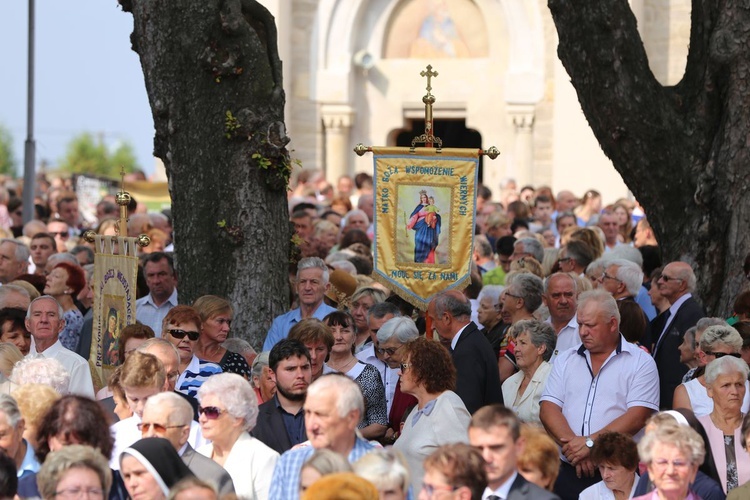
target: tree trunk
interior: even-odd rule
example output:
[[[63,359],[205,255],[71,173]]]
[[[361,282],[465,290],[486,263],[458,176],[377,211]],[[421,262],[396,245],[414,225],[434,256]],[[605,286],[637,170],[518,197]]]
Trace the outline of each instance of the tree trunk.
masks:
[[[649,68],[646,54],[627,0],[548,0],[559,37],[558,55],[571,78],[586,117],[602,148],[644,208],[660,242],[664,263],[680,259],[692,264],[698,279],[698,294],[710,315],[724,316],[731,313],[733,300],[743,285],[742,263],[750,247],[750,197],[746,196],[750,182],[748,178],[750,125],[750,109],[748,28],[750,15],[747,1],[717,0],[693,0],[690,45],[686,71],[680,83],[672,87],[660,86]]]
[[[290,167],[283,116],[284,97],[274,21],[269,12],[254,0],[205,0],[186,2],[155,0],[119,0],[124,10],[133,14],[134,30],[131,39],[133,50],[139,54],[155,125],[154,154],[165,163],[172,200],[180,303],[190,304],[201,295],[212,294],[228,298],[235,308],[233,334],[260,346],[273,318],[288,307],[288,261],[291,233],[286,202],[286,192]]]

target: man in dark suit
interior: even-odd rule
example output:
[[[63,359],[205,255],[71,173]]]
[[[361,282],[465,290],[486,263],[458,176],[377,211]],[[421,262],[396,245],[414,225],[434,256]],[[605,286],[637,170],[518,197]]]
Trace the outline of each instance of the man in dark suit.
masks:
[[[200,479],[215,485],[221,497],[235,493],[233,482],[227,471],[213,460],[196,452],[188,442],[191,421],[193,412],[189,402],[176,393],[170,392],[162,392],[149,398],[144,408],[140,429],[143,437],[161,437],[169,440],[190,470]]]
[[[482,496],[482,500],[522,500],[526,499],[541,500],[559,500],[559,497],[526,480],[517,470],[517,460],[522,450],[523,444],[520,438],[520,422],[512,410],[498,404],[480,408],[472,417],[468,431],[470,444],[482,453],[486,466],[488,484]]]
[[[429,303],[427,314],[432,323],[432,327],[445,342],[451,351],[457,373],[456,384],[456,392],[471,414],[484,405],[503,402],[497,360],[488,341],[471,320],[471,305],[464,295],[456,291],[447,291],[439,294]]]
[[[687,330],[696,325],[697,321],[705,316],[703,308],[692,296],[697,281],[690,265],[684,262],[671,262],[666,266],[656,284],[660,292],[670,303],[670,307],[665,314],[666,320],[660,332],[652,331],[655,343],[653,354],[658,370],[660,381],[660,406],[662,410],[671,409],[673,400],[674,389],[681,383],[688,367],[680,362],[679,347]]]
[[[251,434],[269,447],[281,454],[298,444],[306,440],[306,433],[303,407],[312,376],[310,353],[301,341],[286,338],[275,344],[269,354],[270,377],[276,382],[276,393],[273,398],[259,406],[259,412],[256,425]]]

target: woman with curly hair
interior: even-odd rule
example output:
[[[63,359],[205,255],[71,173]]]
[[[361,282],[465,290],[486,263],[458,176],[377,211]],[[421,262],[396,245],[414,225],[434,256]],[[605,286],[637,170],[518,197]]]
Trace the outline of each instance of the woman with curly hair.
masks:
[[[441,445],[458,442],[468,443],[468,428],[471,417],[460,397],[455,393],[456,373],[450,353],[440,343],[424,338],[418,338],[404,346],[400,375],[401,391],[416,397],[417,405],[406,418],[401,435],[393,446],[404,455],[409,466],[413,491],[420,490],[424,473],[423,463],[426,458]]]
[[[584,490],[580,495],[579,500],[621,499],[625,500],[633,497],[637,486],[639,458],[636,443],[631,437],[625,434],[614,432],[606,432],[597,438],[591,452],[591,459],[598,468],[603,480]]]

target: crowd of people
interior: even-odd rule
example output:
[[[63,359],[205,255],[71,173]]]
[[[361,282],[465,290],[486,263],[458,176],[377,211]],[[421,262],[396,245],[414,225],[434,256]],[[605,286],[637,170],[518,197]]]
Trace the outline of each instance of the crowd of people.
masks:
[[[122,311],[107,310],[106,327],[115,340],[104,355],[114,369],[109,380],[98,381],[89,368],[93,320],[93,247],[80,237],[86,227],[108,236],[115,233],[118,208],[109,196],[98,203],[96,220],[83,220],[74,191],[53,184],[36,202],[37,218],[23,225],[18,194],[0,187],[0,192],[0,312],[0,498],[54,498],[443,499],[705,499],[742,498],[750,486],[750,367],[750,292],[738,291],[734,309],[721,318],[706,318],[695,292],[695,262],[661,262],[656,238],[640,208],[626,198],[604,207],[600,193],[590,190],[581,196],[505,182],[495,196],[487,187],[477,186],[475,237],[469,286],[434,295],[426,311],[418,310],[372,278],[374,240],[372,178],[366,174],[341,178],[334,188],[319,172],[301,171],[289,196],[290,221],[298,236],[301,258],[290,268],[291,298],[288,311],[272,319],[260,353],[231,329],[236,307],[222,296],[206,295],[189,304],[179,302],[169,213],[147,213],[134,200],[129,207],[128,235],[150,234],[155,243],[141,254],[135,325],[124,325]]]

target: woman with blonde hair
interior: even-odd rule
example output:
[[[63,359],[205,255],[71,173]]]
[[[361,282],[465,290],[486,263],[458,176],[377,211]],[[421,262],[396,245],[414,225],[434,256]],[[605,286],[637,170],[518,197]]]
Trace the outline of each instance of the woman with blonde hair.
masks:
[[[342,472],[352,472],[352,467],[348,460],[343,456],[331,450],[325,448],[316,450],[303,464],[300,473],[300,493],[304,493],[312,484],[322,477],[326,475]]]
[[[15,388],[12,392],[12,396],[17,402],[20,410],[25,422],[25,427],[23,437],[31,444],[34,449],[38,448],[37,439],[37,431],[45,415],[50,408],[61,396],[57,391],[50,387],[42,384],[26,384]]]
[[[13,370],[13,369],[18,362],[24,359],[24,355],[20,351],[17,346],[9,342],[0,342],[0,374],[9,379]]]
[[[197,299],[192,306],[201,316],[201,331],[197,342],[194,347],[194,354],[200,359],[218,364],[224,373],[235,373],[249,380],[251,376],[251,368],[243,356],[239,354],[230,352],[221,345],[229,336],[233,314],[233,310],[229,301],[220,297],[212,295],[206,295]]]
[[[353,464],[354,473],[374,484],[380,493],[380,497],[395,500],[406,500],[410,484],[409,471],[405,460],[401,453],[392,448],[376,449],[361,458]]]
[[[517,462],[518,472],[528,481],[548,491],[552,491],[559,472],[559,448],[552,438],[541,428],[530,424],[521,424],[521,436],[525,444],[522,452],[518,457]]]

